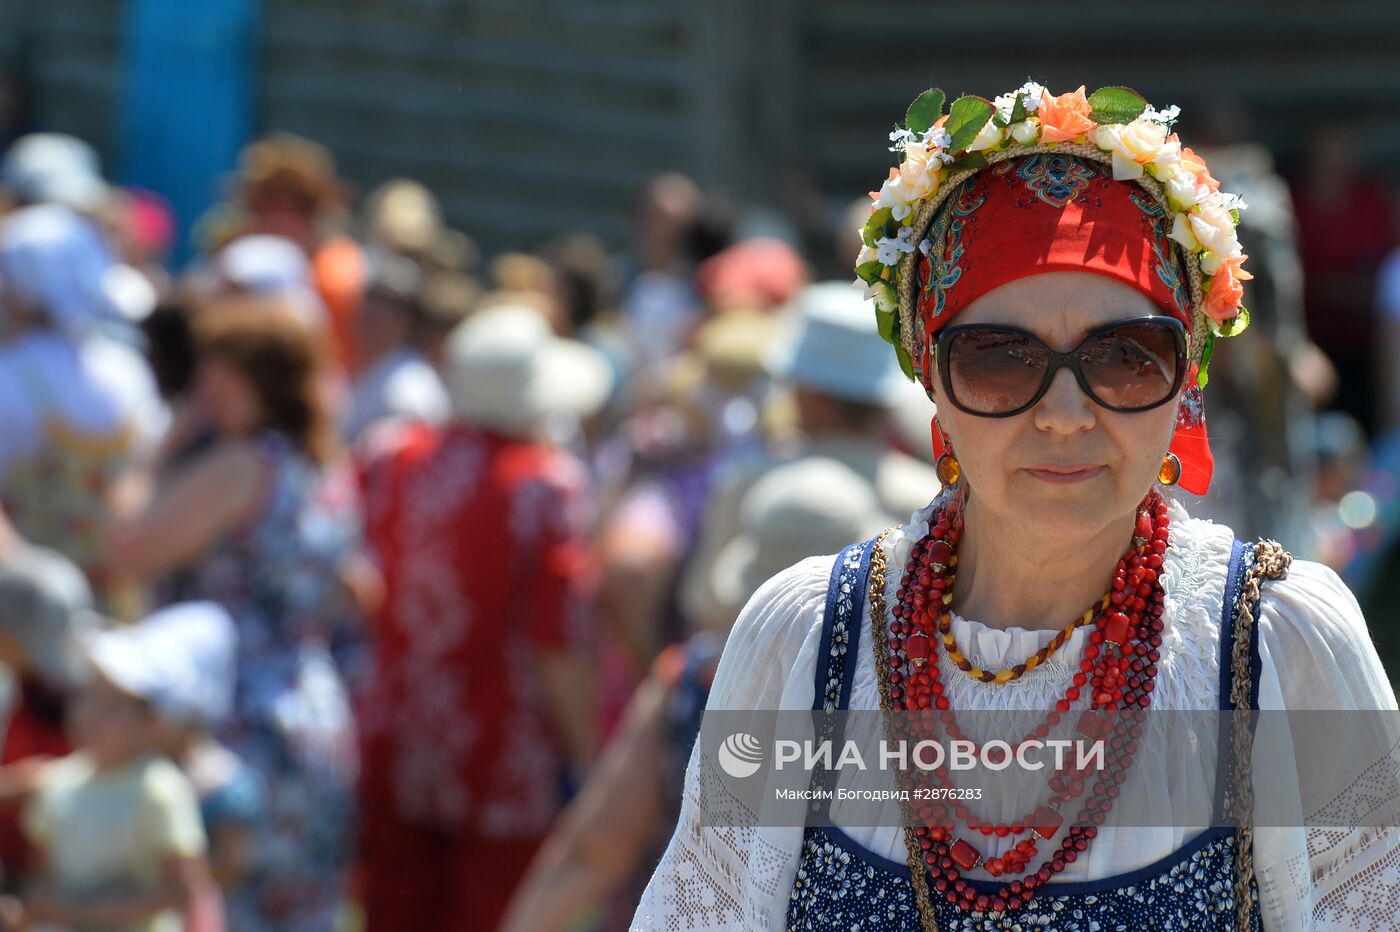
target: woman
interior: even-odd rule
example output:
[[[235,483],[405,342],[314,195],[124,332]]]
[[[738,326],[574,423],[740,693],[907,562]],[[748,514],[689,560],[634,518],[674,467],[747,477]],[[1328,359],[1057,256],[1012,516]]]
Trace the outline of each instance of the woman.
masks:
[[[554,336],[545,320],[528,308],[503,306],[478,312],[456,329],[448,340],[446,381],[454,412],[449,424],[403,423],[370,430],[365,445],[371,455],[363,470],[368,540],[382,570],[387,597],[374,629],[375,673],[362,699],[361,846],[362,899],[366,932],[492,930],[562,804],[560,788],[586,770],[592,755],[592,567],[586,473],[576,458],[540,439],[548,420],[590,416],[602,407],[612,386],[605,360],[595,350]]]
[[[1054,96],[1030,84],[991,103],[966,97],[941,119],[942,93],[922,94],[893,138],[906,157],[876,197],[857,273],[873,287],[881,328],[939,408],[933,431],[944,491],[905,526],[832,557],[807,559],[770,580],[750,601],[730,637],[711,692],[708,709],[865,709],[934,711],[942,740],[963,711],[1021,709],[1046,713],[1044,728],[1092,724],[1112,709],[1396,709],[1353,597],[1330,571],[1261,545],[1252,561],[1226,528],[1190,518],[1168,487],[1204,492],[1211,470],[1200,392],[1213,340],[1242,329],[1242,270],[1231,208],[1203,163],[1168,131],[1175,112],[1156,111],[1122,88]],[[1053,776],[1049,801],[1014,823],[980,822],[977,806],[910,805],[899,827],[758,827],[702,754],[690,761],[679,827],[639,906],[635,928],[1086,929],[1389,928],[1400,863],[1394,832],[1369,830],[1099,828],[1118,788]],[[1122,776],[1169,804],[1214,786],[1215,755],[1201,754],[1170,767],[1126,769]],[[1114,731],[1108,745],[1115,768],[1132,745]],[[860,597],[827,601],[828,583]]]
[[[146,511],[117,523],[110,532],[106,561],[115,571],[162,582],[163,601],[213,600],[226,606],[238,627],[239,651],[233,714],[217,736],[266,779],[268,837],[259,840],[260,857],[247,895],[228,904],[235,928],[330,930],[341,899],[350,843],[348,828],[355,753],[348,700],[331,650],[354,638],[345,622],[353,615],[339,575],[348,555],[356,514],[352,484],[338,485],[329,463],[329,423],[317,390],[318,353],[304,326],[277,306],[235,304],[207,308],[199,320],[197,397],[217,437],[213,444],[164,482]]]

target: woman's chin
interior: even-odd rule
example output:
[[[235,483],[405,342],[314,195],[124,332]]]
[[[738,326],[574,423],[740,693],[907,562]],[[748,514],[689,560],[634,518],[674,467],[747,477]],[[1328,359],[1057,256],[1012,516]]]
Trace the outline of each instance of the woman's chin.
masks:
[[[1044,527],[1068,538],[1076,537],[1076,529],[1100,528],[1114,517],[1121,495],[1111,470],[1105,468],[1085,476],[1043,478],[1021,471],[1011,485],[1019,502],[1018,511],[1033,518]]]

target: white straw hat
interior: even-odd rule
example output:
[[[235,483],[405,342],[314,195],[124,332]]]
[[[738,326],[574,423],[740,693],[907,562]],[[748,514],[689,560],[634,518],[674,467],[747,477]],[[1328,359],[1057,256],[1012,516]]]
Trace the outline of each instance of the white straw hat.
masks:
[[[849,544],[865,539],[898,522],[882,512],[875,491],[867,480],[834,458],[803,457],[772,469],[745,494],[741,508],[741,533],[721,550],[712,569],[711,587],[727,610],[735,615],[766,580],[808,556],[836,553]]]
[[[511,433],[530,431],[551,415],[562,414],[584,417],[602,408],[611,393],[613,380],[607,360],[600,352],[580,342],[558,338],[538,312],[523,306],[507,305],[481,310],[456,327],[447,340],[445,377],[455,416],[466,422]]]
[[[770,363],[774,374],[791,382],[817,389],[834,396],[854,401],[881,404],[892,403],[904,379],[894,355],[878,333],[875,317],[859,288],[847,282],[826,282],[808,286],[799,293],[792,307],[797,331],[793,343],[777,347]]]

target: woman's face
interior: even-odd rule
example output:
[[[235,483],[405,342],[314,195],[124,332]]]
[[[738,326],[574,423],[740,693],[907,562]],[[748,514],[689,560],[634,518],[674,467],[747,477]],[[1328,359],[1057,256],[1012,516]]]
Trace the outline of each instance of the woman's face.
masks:
[[[263,413],[254,387],[239,369],[216,357],[203,360],[199,367],[197,387],[198,396],[208,417],[218,431],[227,436],[246,436],[256,431],[263,422]]]
[[[1076,537],[1095,533],[1131,514],[1156,479],[1173,430],[1177,408],[1175,400],[1141,413],[1118,413],[1099,406],[1081,390],[1072,371],[1060,369],[1040,402],[1026,412],[1008,418],[988,418],[967,414],[945,400],[938,378],[931,394],[938,407],[940,423],[951,439],[974,507],[1012,527],[1032,522]],[[1076,346],[1092,328],[1125,318],[1162,314],[1153,301],[1135,288],[1105,276],[1086,272],[1049,272],[1012,281],[981,296],[958,315],[957,324],[985,323],[1016,326],[1034,333],[1052,349],[1064,352]]]

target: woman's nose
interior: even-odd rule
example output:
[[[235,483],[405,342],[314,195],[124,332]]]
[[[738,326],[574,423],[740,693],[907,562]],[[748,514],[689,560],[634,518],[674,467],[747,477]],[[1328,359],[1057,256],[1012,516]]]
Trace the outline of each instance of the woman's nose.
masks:
[[[1096,418],[1093,402],[1081,389],[1073,373],[1068,369],[1060,369],[1052,379],[1051,385],[1032,411],[1037,429],[1063,434],[1071,434],[1090,429],[1096,424]]]

